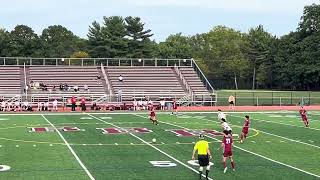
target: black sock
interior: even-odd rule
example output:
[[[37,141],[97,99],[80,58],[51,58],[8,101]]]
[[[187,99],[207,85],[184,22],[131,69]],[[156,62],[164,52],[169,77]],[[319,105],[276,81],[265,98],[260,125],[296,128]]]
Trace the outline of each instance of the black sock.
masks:
[[[209,170],[206,170],[206,178],[208,179]]]
[[[202,171],[199,171],[199,179],[202,179]]]

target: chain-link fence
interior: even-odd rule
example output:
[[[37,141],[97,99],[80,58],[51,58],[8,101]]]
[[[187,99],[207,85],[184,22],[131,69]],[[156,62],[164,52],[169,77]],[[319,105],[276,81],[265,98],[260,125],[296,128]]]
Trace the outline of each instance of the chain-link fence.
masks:
[[[302,91],[217,91],[217,105],[224,106],[229,104],[228,99],[230,95],[234,95],[236,105],[241,106],[246,106],[244,105],[253,106],[263,106],[276,105],[280,106],[301,105],[320,105],[320,92]]]

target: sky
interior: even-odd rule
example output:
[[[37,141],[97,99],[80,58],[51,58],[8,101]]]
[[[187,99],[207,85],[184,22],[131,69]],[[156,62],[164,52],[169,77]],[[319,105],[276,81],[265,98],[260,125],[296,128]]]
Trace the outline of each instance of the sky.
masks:
[[[24,24],[32,27],[37,34],[41,34],[42,30],[50,25],[63,25],[80,37],[87,38],[88,29],[93,21],[102,22],[103,16],[112,16],[116,15],[123,16],[139,16],[145,24],[146,28],[151,29],[154,34],[153,38],[157,41],[164,41],[170,34],[181,33],[185,35],[192,35],[207,32],[215,26],[219,25],[223,25],[245,32],[250,28],[262,24],[267,31],[277,36],[282,36],[296,29],[303,13],[304,6],[314,3],[319,3],[319,0],[112,0],[11,0],[3,0],[0,5],[0,27],[10,31],[18,24]]]

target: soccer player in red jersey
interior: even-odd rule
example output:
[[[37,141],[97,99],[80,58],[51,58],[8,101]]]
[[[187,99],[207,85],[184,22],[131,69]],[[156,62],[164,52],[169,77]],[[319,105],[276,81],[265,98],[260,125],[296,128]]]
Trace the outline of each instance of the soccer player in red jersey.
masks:
[[[246,139],[249,132],[250,124],[250,120],[248,114],[247,116],[246,114],[245,119],[242,131],[240,138],[239,143],[243,143],[244,139]]]
[[[149,118],[152,122],[153,124],[158,125],[158,122],[156,118],[155,110],[156,109],[152,108],[149,114]]]
[[[234,163],[232,150],[233,142],[232,135],[230,135],[228,131],[225,130],[224,133],[225,134],[222,141],[221,146],[223,149],[223,160],[224,172],[225,174],[227,170],[227,166],[226,162],[227,158],[229,158],[231,162],[231,165],[234,172],[235,170],[235,163]]]
[[[309,122],[307,116],[307,112],[302,105],[299,111],[300,114],[303,121],[305,125],[305,126],[309,128],[310,127]]]
[[[177,106],[176,99],[174,99],[173,102],[173,108],[172,114],[173,116],[175,110],[176,114],[177,115],[178,115]]]

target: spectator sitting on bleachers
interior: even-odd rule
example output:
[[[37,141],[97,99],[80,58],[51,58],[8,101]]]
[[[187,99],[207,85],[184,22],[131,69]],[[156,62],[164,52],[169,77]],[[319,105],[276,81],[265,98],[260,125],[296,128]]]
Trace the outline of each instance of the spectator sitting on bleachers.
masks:
[[[121,74],[118,78],[119,80],[119,82],[123,82],[123,78]]]
[[[1,110],[4,111],[6,110],[6,103],[2,98],[1,106]]]
[[[67,83],[65,83],[64,86],[64,90],[67,91],[68,91],[70,87],[69,87]]]
[[[76,84],[73,88],[74,92],[78,92],[79,90],[79,88]]]
[[[59,89],[61,91],[65,90],[64,89],[64,85],[61,83],[60,82]]]
[[[52,91],[56,91],[56,86],[54,85],[53,84]]]
[[[39,89],[40,87],[40,83],[39,82],[35,82],[34,85],[34,89]]]
[[[84,85],[84,90],[87,92],[89,92],[89,88],[88,85]]]
[[[11,111],[12,106],[12,102],[8,102],[7,105],[7,111]]]
[[[24,109],[22,110],[28,111],[29,109],[29,103],[26,99],[25,102],[24,101],[22,108]]]
[[[17,100],[14,104],[14,111],[21,111],[21,108],[19,100],[18,102]]]

